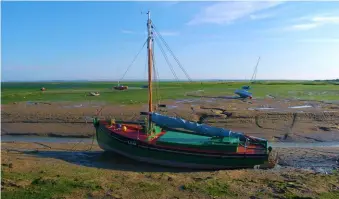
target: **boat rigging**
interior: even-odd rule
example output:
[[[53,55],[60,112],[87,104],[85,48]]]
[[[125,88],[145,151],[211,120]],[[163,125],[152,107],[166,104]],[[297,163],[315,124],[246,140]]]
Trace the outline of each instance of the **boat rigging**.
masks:
[[[241,89],[237,89],[235,92],[235,94],[239,95],[240,98],[245,99],[247,98],[252,99],[252,93],[247,90],[249,90],[252,88],[248,85],[244,86],[243,85]],[[255,68],[251,78],[249,82],[253,84],[256,77],[257,72],[257,68],[259,64],[260,58],[259,56],[256,66],[255,64]]]

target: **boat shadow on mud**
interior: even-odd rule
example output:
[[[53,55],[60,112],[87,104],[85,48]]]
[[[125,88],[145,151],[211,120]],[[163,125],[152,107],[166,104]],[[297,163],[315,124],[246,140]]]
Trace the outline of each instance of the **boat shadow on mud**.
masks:
[[[114,170],[119,171],[144,172],[163,172],[180,173],[193,172],[212,171],[214,170],[190,169],[186,169],[162,166],[136,161],[112,152],[106,152],[100,149],[93,139],[58,138],[27,136],[1,136],[2,150],[9,152],[20,153],[25,155],[34,156],[38,158],[55,159],[61,160],[73,164],[88,167]],[[339,166],[339,141],[327,142],[313,142],[309,143],[301,142],[293,142],[273,142],[269,143],[278,154],[278,164],[273,170],[283,167],[291,167],[310,170],[327,173]]]
[[[20,152],[27,155],[32,155],[41,158],[52,158],[62,160],[76,165],[101,169],[106,169],[118,171],[137,172],[161,172],[182,173],[186,173],[210,171],[216,171],[218,170],[195,169],[176,168],[172,167],[160,166],[143,162],[136,161],[120,155],[113,152],[97,151],[44,151],[32,150],[28,151],[10,150],[13,151]],[[333,152],[325,152],[326,153],[332,153],[330,157],[324,158],[324,152],[319,150],[320,154],[312,154],[308,157],[298,153],[293,155],[289,151],[284,152],[279,158],[279,163],[272,170],[278,170],[285,167],[292,167],[302,169],[311,170],[322,173],[330,173],[334,169],[338,169],[338,165],[336,164],[336,160],[339,161],[338,151]],[[233,169],[226,169],[229,170],[238,170],[235,168]],[[311,151],[315,151],[315,149],[308,149]],[[302,150],[301,153],[305,153]]]
[[[209,171],[215,171],[217,170],[194,169],[176,168],[172,167],[160,166],[143,162],[136,161],[112,152],[108,152],[100,150],[95,150],[91,151],[87,150],[76,151],[68,150],[61,148],[52,148],[47,145],[42,147],[46,149],[37,149],[33,150],[29,149],[20,149],[12,148],[2,149],[10,152],[14,152],[36,157],[41,158],[61,160],[76,165],[101,169],[105,169],[126,172],[160,172],[183,173],[187,173]],[[331,173],[335,169],[339,169],[339,152],[337,147],[325,149],[321,147],[312,148],[300,148],[295,146],[285,148],[281,148],[278,145],[278,163],[272,170],[278,170],[286,167],[290,167],[309,170],[322,173]],[[237,170],[235,169],[226,169],[229,170]]]
[[[119,171],[144,172],[165,172],[178,173],[193,172],[212,171],[214,170],[191,169],[179,168],[160,166],[143,162],[136,161],[120,155],[113,152],[99,151],[39,151],[35,150],[33,151],[20,151],[25,154],[31,155],[43,158],[52,158],[62,160],[72,164],[83,166],[103,169],[107,169]]]
[[[198,95],[186,94],[186,96],[197,98],[201,98],[212,99],[231,99],[229,100],[236,99],[242,99],[241,97],[237,96],[208,96]]]

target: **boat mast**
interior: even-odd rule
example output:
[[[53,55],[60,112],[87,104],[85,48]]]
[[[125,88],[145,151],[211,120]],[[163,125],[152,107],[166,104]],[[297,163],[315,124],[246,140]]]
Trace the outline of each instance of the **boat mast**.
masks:
[[[152,105],[152,68],[153,64],[152,41],[152,26],[150,16],[150,11],[147,12],[148,18],[147,24],[148,34],[148,41],[147,45],[148,53],[148,95],[149,93],[148,99],[149,113],[151,113],[153,112]]]

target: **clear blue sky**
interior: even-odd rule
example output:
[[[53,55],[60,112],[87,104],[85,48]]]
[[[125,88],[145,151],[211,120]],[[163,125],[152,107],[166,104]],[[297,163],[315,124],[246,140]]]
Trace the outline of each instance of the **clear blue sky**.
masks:
[[[251,77],[257,58],[262,56],[257,75],[257,79],[324,79],[339,78],[339,2],[261,2],[251,1],[249,2],[2,2],[2,81],[25,80],[69,80],[86,79],[93,80],[108,79],[115,80],[120,78],[146,39],[146,15],[141,15],[141,11],[151,10],[153,21],[192,79],[247,79]],[[126,79],[139,79],[146,78],[145,64],[147,59],[145,48],[126,75]],[[156,65],[161,79],[174,79],[160,51],[155,43]],[[184,74],[169,55],[178,77],[185,79]]]

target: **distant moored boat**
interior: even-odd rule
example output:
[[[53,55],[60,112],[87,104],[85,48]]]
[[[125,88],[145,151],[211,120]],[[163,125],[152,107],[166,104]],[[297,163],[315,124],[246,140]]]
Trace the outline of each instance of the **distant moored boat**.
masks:
[[[119,85],[117,86],[112,87],[116,90],[127,90],[128,88],[128,86]]]
[[[98,92],[90,92],[90,95],[93,96],[99,96],[101,94]]]

